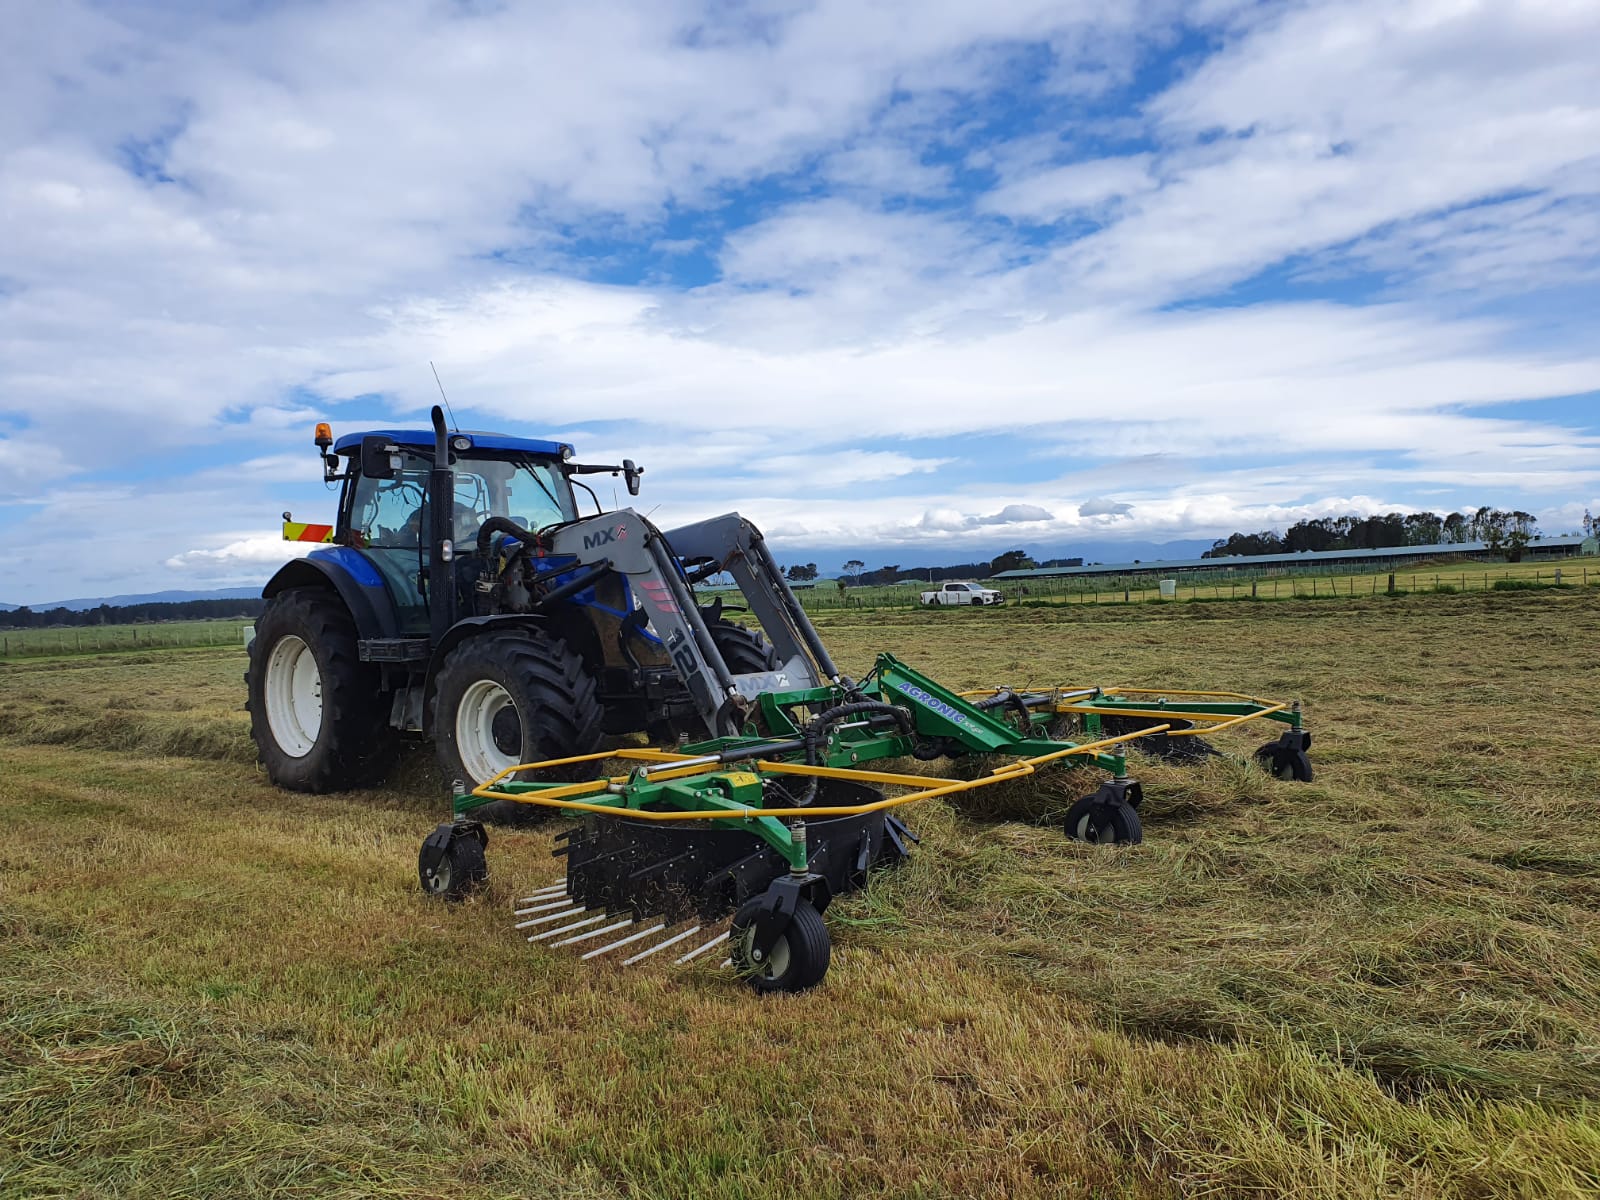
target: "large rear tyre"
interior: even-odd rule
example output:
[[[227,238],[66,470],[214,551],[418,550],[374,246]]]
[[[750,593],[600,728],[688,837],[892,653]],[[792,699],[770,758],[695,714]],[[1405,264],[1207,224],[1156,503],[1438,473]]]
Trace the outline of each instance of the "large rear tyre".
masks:
[[[387,722],[389,701],[380,690],[381,676],[377,667],[359,661],[355,623],[336,594],[320,588],[294,588],[270,598],[256,623],[246,678],[252,737],[269,778],[276,786],[300,792],[325,793],[378,783],[387,771],[395,740]]]
[[[580,659],[560,640],[533,629],[495,631],[468,638],[449,653],[438,675],[434,723],[437,754],[447,782],[458,780],[470,790],[514,765],[595,753],[600,747],[603,714],[594,683]],[[548,808],[501,800],[472,811],[472,818],[502,824],[528,823],[549,814]],[[580,780],[594,777],[600,764],[593,762],[549,770],[540,779]]]

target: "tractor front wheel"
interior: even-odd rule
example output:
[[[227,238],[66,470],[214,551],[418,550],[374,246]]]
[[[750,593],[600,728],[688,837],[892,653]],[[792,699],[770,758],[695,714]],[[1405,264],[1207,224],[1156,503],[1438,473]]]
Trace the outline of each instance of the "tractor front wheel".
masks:
[[[775,671],[781,666],[776,651],[761,634],[726,619],[716,618],[707,621],[711,638],[732,674],[738,675]]]
[[[602,733],[602,713],[594,681],[578,658],[562,641],[534,629],[488,632],[469,638],[450,652],[438,675],[434,727],[438,758],[446,779],[474,788],[515,765],[596,753]],[[500,800],[472,811],[473,818],[503,824],[530,822],[550,811],[535,805]],[[598,769],[597,761],[548,771],[540,778],[571,780],[592,778]]]
[[[256,623],[247,682],[252,737],[268,776],[276,786],[300,792],[325,793],[376,783],[383,777],[394,739],[387,723],[388,698],[381,692],[379,669],[359,660],[355,622],[334,592],[314,588],[294,588],[270,598]]]

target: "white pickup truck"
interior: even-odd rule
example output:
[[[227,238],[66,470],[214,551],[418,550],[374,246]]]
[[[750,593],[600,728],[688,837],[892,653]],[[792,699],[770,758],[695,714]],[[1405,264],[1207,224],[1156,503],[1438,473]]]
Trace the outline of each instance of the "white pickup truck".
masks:
[[[1004,603],[1004,597],[999,591],[986,588],[971,582],[946,582],[937,589],[922,592],[920,596],[921,603],[925,606],[974,605],[999,605]]]

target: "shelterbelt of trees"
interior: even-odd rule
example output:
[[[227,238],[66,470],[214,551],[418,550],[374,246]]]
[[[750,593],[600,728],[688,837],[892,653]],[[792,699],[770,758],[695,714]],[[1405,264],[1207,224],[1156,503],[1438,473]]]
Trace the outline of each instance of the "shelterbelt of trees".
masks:
[[[1218,541],[1202,556],[1207,558],[1337,550],[1390,548],[1395,547],[1480,542],[1516,562],[1527,543],[1540,536],[1535,516],[1520,510],[1506,511],[1484,505],[1471,513],[1453,512],[1442,515],[1430,512],[1404,514],[1397,512],[1366,517],[1352,515],[1299,521],[1283,533],[1271,529],[1255,533],[1236,533]],[[1584,533],[1593,533],[1600,521],[1586,513],[1584,519]]]
[[[61,607],[40,611],[23,606],[13,610],[0,612],[0,627],[18,628],[67,627],[137,624],[167,621],[205,619],[250,618],[260,615],[264,601],[258,599],[207,599],[173,602],[153,602],[120,606],[100,605],[94,608],[77,610]]]

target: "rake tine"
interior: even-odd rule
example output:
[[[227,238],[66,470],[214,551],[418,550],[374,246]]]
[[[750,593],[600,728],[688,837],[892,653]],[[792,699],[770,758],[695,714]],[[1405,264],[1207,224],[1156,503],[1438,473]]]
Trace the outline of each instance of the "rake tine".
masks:
[[[526,939],[531,942],[549,938],[594,924],[605,919],[606,914],[601,914],[564,926],[556,927],[530,936]]]
[[[665,923],[659,923],[649,928],[583,954],[580,959],[585,960],[593,958],[625,945],[630,944],[650,935],[662,931],[667,927]]]
[[[563,911],[554,913],[517,923],[514,927],[518,929],[542,924],[572,916],[588,911],[583,905],[575,905]]]
[[[733,964],[731,957],[724,959],[720,966],[721,969],[725,969],[730,968]]]
[[[702,926],[696,925],[623,961],[623,965],[629,965],[648,957],[699,932]]]
[[[530,896],[518,899],[516,903],[529,903],[543,898],[547,898],[566,891],[568,885],[563,882],[535,891]]]
[[[572,905],[573,900],[567,896],[548,902],[514,910],[513,915],[521,916],[544,911],[549,911],[553,908]]]
[[[681,956],[675,960],[675,964],[680,964],[688,962],[723,942],[726,935],[719,932],[716,936],[699,947]]]
[[[630,917],[598,929],[590,930],[562,940],[550,943],[553,946],[563,946],[590,939],[616,930],[632,924],[634,920]]]

